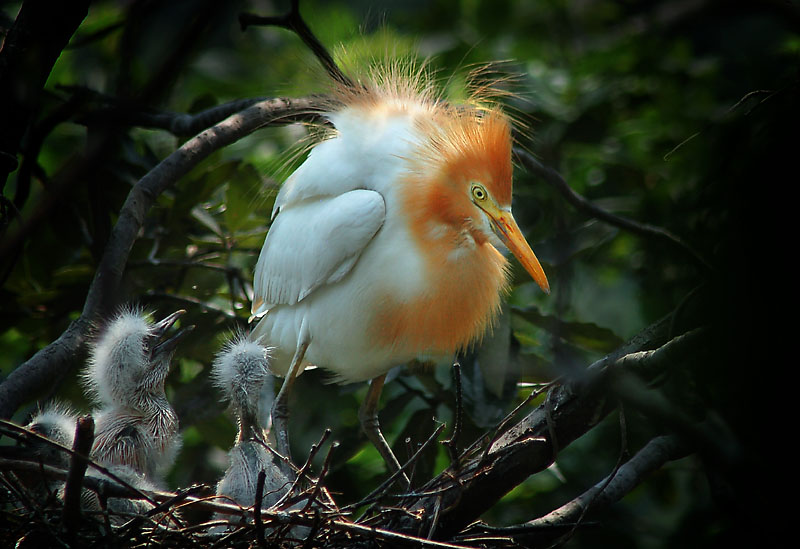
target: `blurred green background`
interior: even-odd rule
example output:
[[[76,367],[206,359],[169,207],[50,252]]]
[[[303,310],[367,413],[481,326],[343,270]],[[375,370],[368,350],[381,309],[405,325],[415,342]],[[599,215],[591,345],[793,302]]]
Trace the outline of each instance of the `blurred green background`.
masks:
[[[457,95],[460,78],[476,65],[498,60],[497,72],[510,76],[507,110],[523,124],[519,145],[559,172],[576,191],[607,211],[670,230],[692,246],[714,269],[706,272],[677,248],[612,227],[572,208],[550,185],[517,168],[513,211],[551,279],[552,293],[545,297],[515,262],[513,288],[499,326],[483,347],[462,358],[466,417],[464,445],[489,428],[527,394],[530,385],[580,371],[653,322],[678,309],[682,326],[716,325],[721,345],[690,365],[679,365],[661,389],[679,409],[723,418],[750,457],[760,443],[756,421],[746,409],[756,353],[750,344],[764,333],[773,280],[761,278],[762,245],[786,234],[771,230],[782,204],[768,191],[797,183],[797,175],[781,167],[797,153],[799,17],[797,2],[476,0],[326,2],[302,1],[300,10],[311,28],[345,67],[388,52],[429,58],[443,84]],[[113,151],[99,162],[91,178],[72,187],[46,219],[27,236],[21,254],[0,261],[0,373],[4,376],[54,339],[78,316],[103,246],[130,186],[186,139],[152,127],[107,127],[96,113],[116,101],[162,111],[191,113],[239,98],[306,95],[325,91],[324,76],[312,54],[293,33],[277,28],[239,29],[237,13],[282,14],[289,2],[97,1],[54,67],[36,123],[44,133],[39,147],[22,152],[27,171],[12,174],[2,192],[26,217],[45,198],[51,177],[96,139],[113,135]],[[267,229],[272,203],[294,144],[307,133],[301,124],[264,129],[210,157],[158,199],[131,254],[120,301],[144,304],[160,317],[180,307],[189,310],[183,322],[197,327],[180,347],[168,383],[168,394],[181,418],[185,446],[169,478],[171,489],[201,481],[213,485],[222,473],[236,430],[208,379],[211,360],[227,336],[248,318],[253,268]],[[707,547],[730,543],[738,517],[720,500],[700,460],[691,457],[667,465],[607,513],[588,517],[600,525],[577,533],[569,547]],[[300,460],[329,426],[339,444],[327,484],[343,504],[358,500],[386,476],[381,458],[360,433],[356,414],[367,385],[329,386],[320,370],[301,375],[291,403],[294,456]],[[610,473],[620,454],[620,420],[614,413],[591,432],[559,454],[556,468],[529,478],[483,518],[497,527],[531,520],[572,499]],[[434,369],[398,369],[385,389],[381,413],[383,429],[401,457],[427,438],[439,421],[452,424],[453,382],[447,363]],[[630,454],[665,428],[633,410],[624,415]],[[64,384],[45,390],[42,401],[57,397],[84,411],[90,409],[73,372]],[[423,481],[449,463],[441,447],[419,462],[414,477]],[[19,3],[3,6],[6,28],[16,15]],[[13,418],[23,423],[37,404],[30,402]],[[81,92],[90,97],[72,110],[64,107]]]

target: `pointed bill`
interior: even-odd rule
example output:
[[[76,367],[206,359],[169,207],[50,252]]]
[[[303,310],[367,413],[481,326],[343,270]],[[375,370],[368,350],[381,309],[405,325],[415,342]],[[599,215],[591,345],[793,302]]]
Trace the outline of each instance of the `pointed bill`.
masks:
[[[155,324],[152,331],[152,335],[155,343],[151,350],[151,357],[170,355],[175,349],[178,343],[186,334],[194,329],[194,326],[189,326],[183,327],[176,332],[171,337],[167,338],[167,332],[186,311],[184,310],[178,310]]]
[[[153,336],[160,339],[164,337],[167,332],[175,323],[178,319],[186,313],[186,310],[181,309],[174,312],[158,322],[154,324],[152,331]]]
[[[510,211],[497,209],[493,211],[485,210],[494,225],[495,232],[545,293],[549,294],[550,289],[548,280],[540,263],[524,237]]]

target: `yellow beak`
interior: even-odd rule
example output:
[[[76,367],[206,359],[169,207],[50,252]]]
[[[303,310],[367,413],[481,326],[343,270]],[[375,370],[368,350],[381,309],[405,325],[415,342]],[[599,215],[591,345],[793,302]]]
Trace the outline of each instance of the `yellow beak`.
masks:
[[[510,211],[492,208],[492,212],[484,209],[493,223],[497,234],[526,270],[545,293],[549,294],[550,288],[545,272],[530,246],[522,234]]]

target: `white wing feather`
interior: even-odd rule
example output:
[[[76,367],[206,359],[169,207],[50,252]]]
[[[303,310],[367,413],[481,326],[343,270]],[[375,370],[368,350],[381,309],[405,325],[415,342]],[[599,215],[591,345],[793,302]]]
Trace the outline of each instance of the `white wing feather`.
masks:
[[[292,305],[300,301],[320,286],[338,281],[350,271],[364,249],[385,222],[385,205],[383,197],[376,191],[357,189],[333,197],[319,197],[294,203],[281,209],[268,233],[256,266],[253,315],[261,315],[278,303]]]

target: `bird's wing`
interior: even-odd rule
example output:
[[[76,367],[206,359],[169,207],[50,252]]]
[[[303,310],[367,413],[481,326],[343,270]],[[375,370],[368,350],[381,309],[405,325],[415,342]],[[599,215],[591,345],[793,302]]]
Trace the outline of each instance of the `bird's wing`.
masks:
[[[276,304],[292,305],[302,300],[317,288],[340,280],[350,271],[362,252],[384,223],[385,205],[383,197],[376,191],[357,189],[337,196],[317,197],[292,204],[281,209],[268,233],[256,266],[252,313],[257,317]]]

